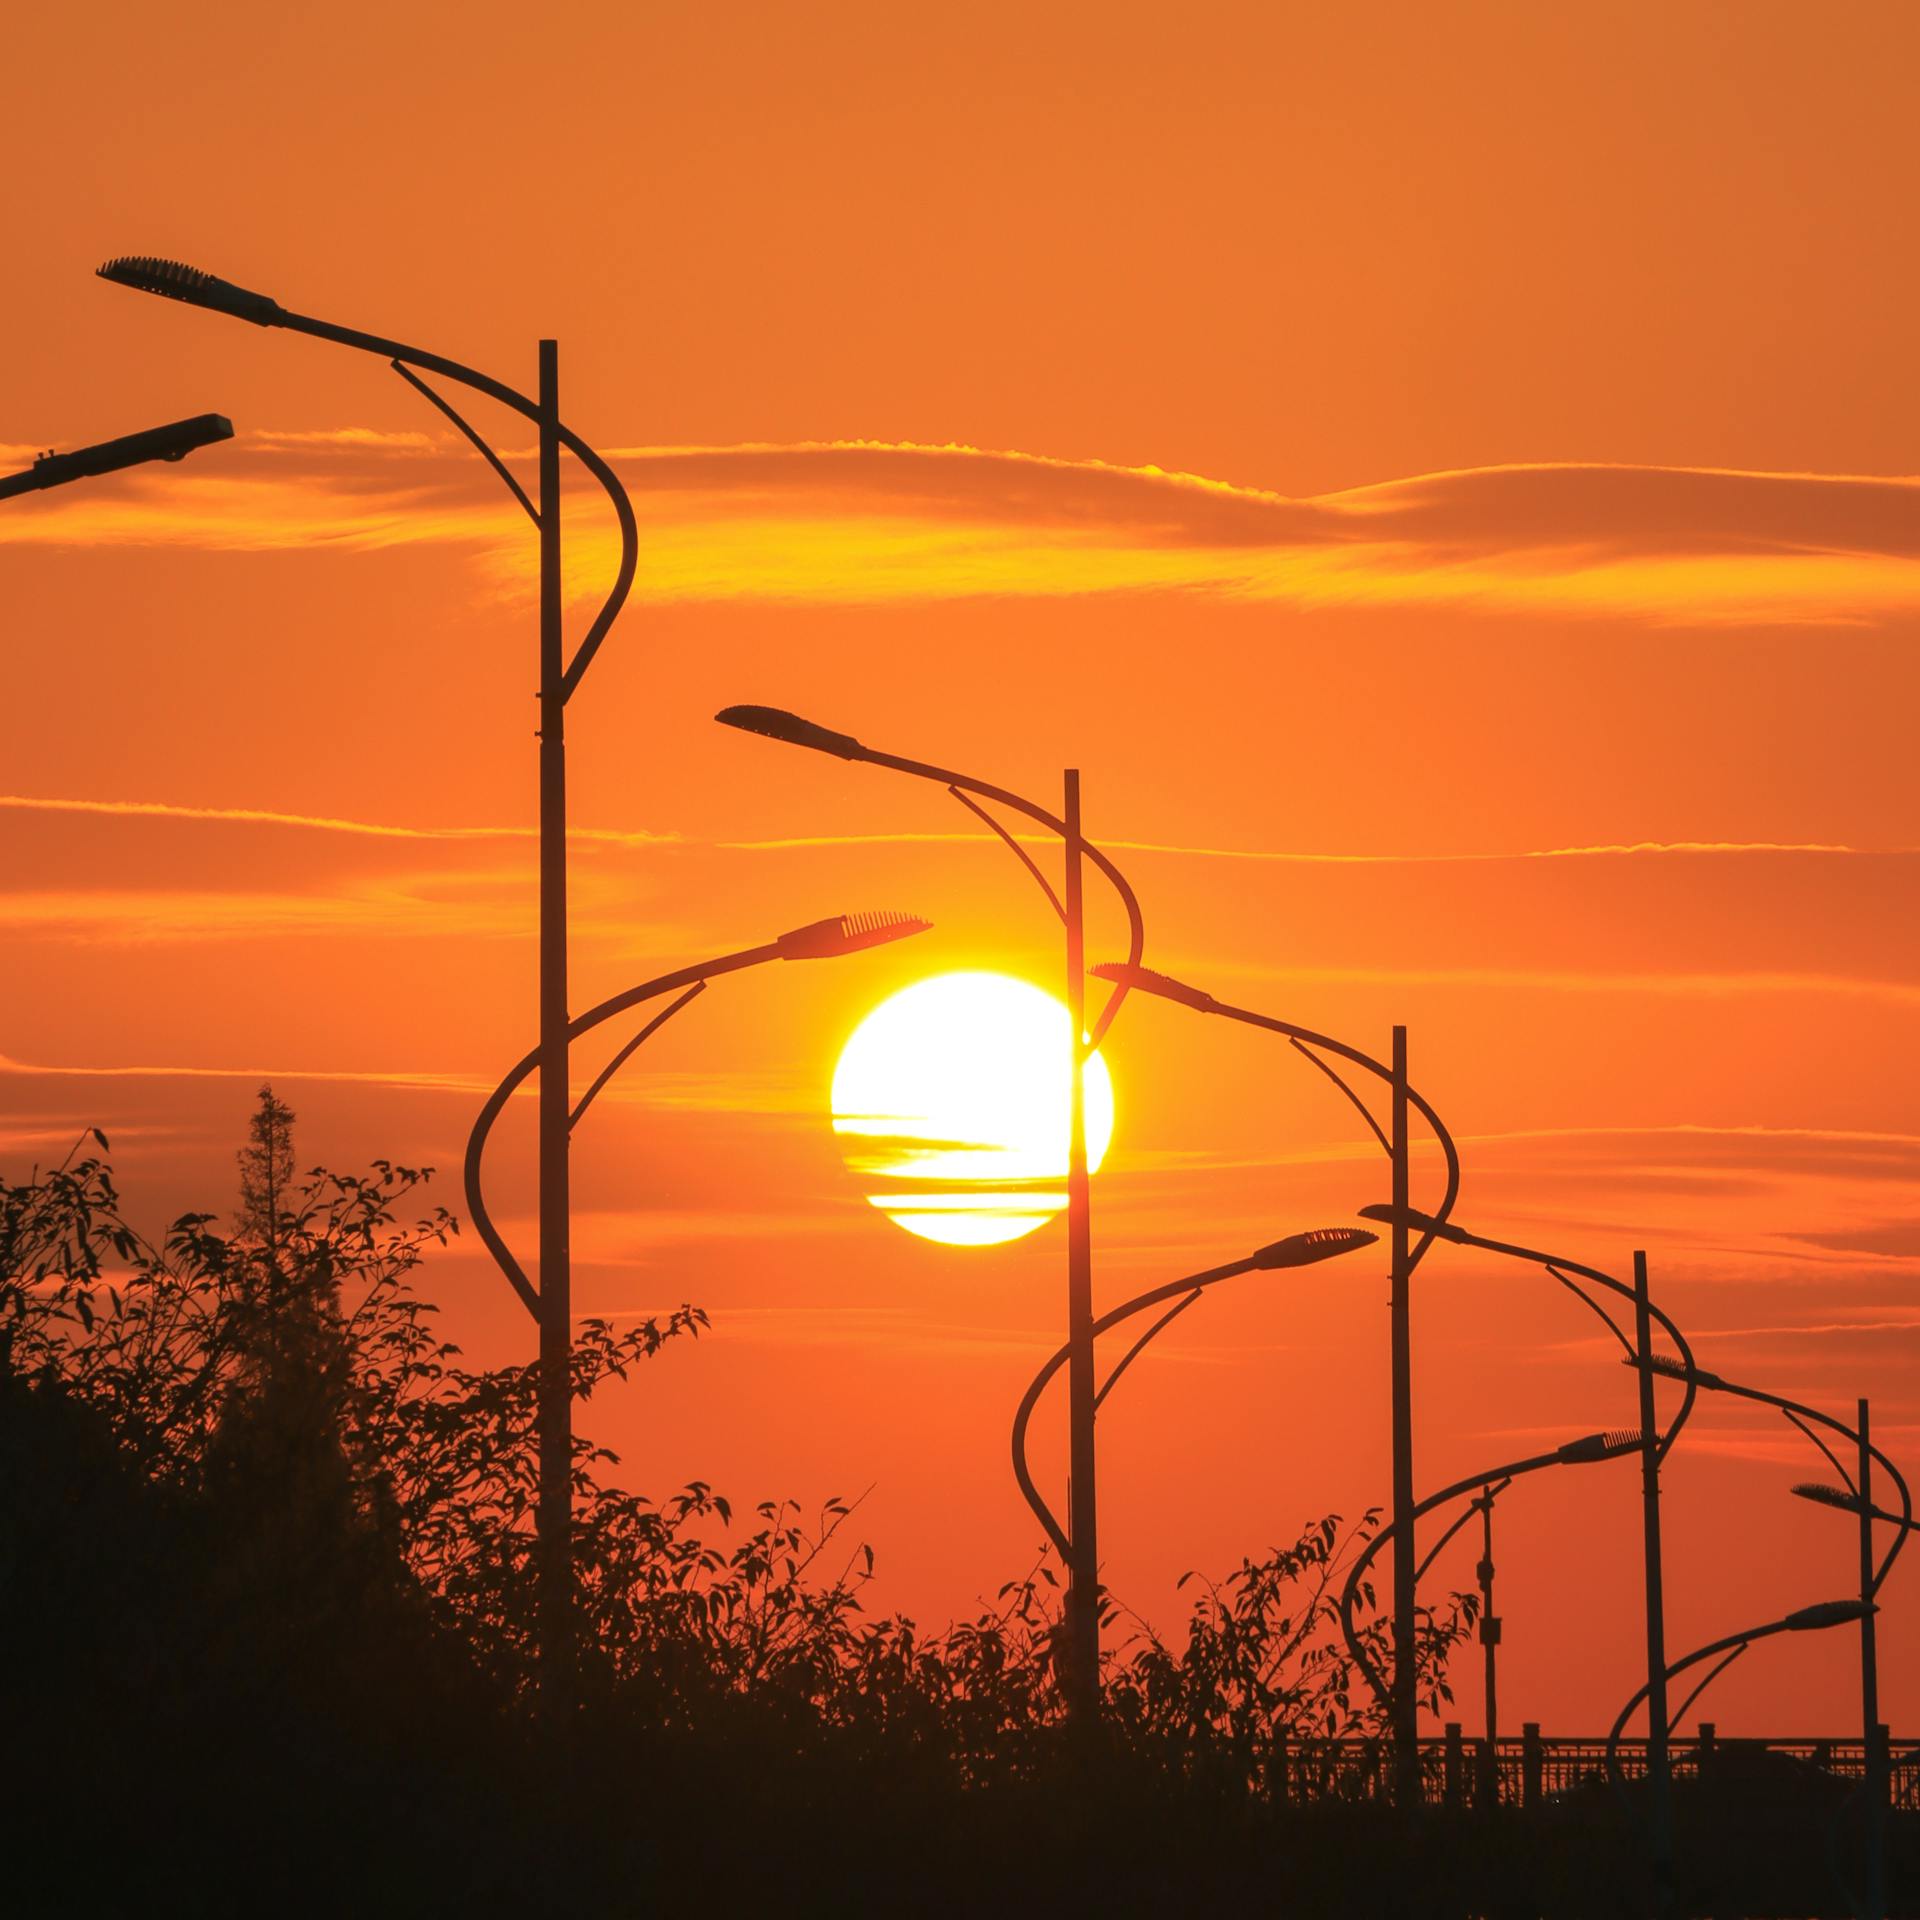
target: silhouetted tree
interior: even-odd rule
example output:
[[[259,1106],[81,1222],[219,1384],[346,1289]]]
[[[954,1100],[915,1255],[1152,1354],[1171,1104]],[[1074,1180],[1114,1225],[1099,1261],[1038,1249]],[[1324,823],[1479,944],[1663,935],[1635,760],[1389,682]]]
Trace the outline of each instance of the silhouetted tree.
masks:
[[[281,1215],[293,1186],[294,1171],[292,1127],[297,1115],[276,1097],[270,1084],[263,1084],[258,1091],[258,1104],[249,1124],[249,1141],[236,1155],[240,1177],[240,1204],[235,1223],[241,1236],[251,1236],[271,1251],[277,1242]]]

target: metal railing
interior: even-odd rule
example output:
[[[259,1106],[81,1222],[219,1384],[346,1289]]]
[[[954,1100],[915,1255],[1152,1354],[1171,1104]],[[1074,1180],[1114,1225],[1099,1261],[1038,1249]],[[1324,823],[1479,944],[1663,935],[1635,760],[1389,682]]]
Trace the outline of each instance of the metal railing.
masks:
[[[1518,1738],[1468,1739],[1457,1724],[1418,1744],[1423,1796],[1429,1803],[1467,1808],[1530,1807],[1599,1790],[1606,1784],[1605,1737],[1546,1737],[1530,1722]],[[1668,1745],[1676,1785],[1699,1780],[1717,1769],[1777,1762],[1780,1778],[1790,1781],[1798,1768],[1810,1788],[1825,1780],[1856,1787],[1865,1777],[1865,1746],[1858,1738],[1724,1738],[1711,1723],[1702,1723],[1694,1738],[1674,1737]],[[1391,1746],[1377,1737],[1281,1742],[1272,1753],[1268,1791],[1275,1801],[1372,1800],[1392,1796]],[[1883,1726],[1890,1807],[1920,1813],[1920,1741],[1893,1742]],[[1646,1777],[1647,1749],[1645,1741],[1623,1740],[1618,1745],[1618,1765],[1629,1782]]]

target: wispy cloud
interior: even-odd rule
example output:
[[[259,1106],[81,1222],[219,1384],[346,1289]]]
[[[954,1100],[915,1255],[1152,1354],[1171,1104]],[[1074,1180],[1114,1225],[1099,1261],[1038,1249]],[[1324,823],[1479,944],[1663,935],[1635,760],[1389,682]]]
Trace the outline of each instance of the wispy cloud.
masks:
[[[660,601],[759,600],[872,604],[985,595],[1049,596],[1151,591],[1312,604],[1459,604],[1572,614],[1604,611],[1655,622],[1865,621],[1920,608],[1920,482],[1897,478],[1560,463],[1441,472],[1305,499],[1180,473],[953,446],[813,442],[787,447],[624,449],[614,456],[644,524],[640,595]],[[524,588],[532,562],[525,526],[490,474],[450,439],[349,430],[329,435],[251,434],[199,468],[158,481],[139,470],[99,486],[15,504],[0,540],[71,544],[178,542],[214,548],[379,547],[426,540],[475,548],[497,586]],[[581,551],[606,562],[608,534],[582,530]]]
[[[1111,838],[1100,842],[1107,850],[1196,859],[1324,866],[1443,866],[1661,857],[1848,856],[1859,857],[1910,854],[1916,849],[1867,850],[1840,843],[1752,841],[1644,841],[1537,848],[1410,853],[1244,848]],[[457,842],[530,841],[538,837],[536,828],[499,825],[418,826],[245,807],[213,807],[154,801],[0,794],[0,810],[162,821],[257,826],[386,839]],[[632,829],[572,827],[567,836],[576,843],[634,849],[768,853],[895,845],[995,845],[995,836],[982,832],[902,832],[709,841]],[[1016,833],[1013,838],[1030,845],[1056,845],[1054,836]]]
[[[1650,972],[1536,968],[1257,967],[1238,963],[1215,963],[1212,970],[1219,975],[1254,976],[1262,979],[1375,986],[1433,986],[1568,993],[1595,993],[1716,998],[1737,995],[1823,996],[1872,1000],[1899,1007],[1920,1005],[1920,982],[1831,974],[1772,971],[1692,971]]]
[[[171,1064],[58,1065],[29,1062],[0,1054],[0,1075],[53,1079],[190,1079],[262,1081],[302,1081],[483,1094],[492,1090],[494,1081],[472,1074],[406,1069],[366,1071],[294,1067],[284,1065],[235,1067]]]
[[[422,841],[469,841],[534,840],[537,828],[506,826],[412,826],[373,822],[326,815],[311,815],[242,807],[191,806],[167,802],[50,797],[0,794],[0,809],[176,821],[269,826],[356,836]],[[631,830],[570,828],[569,840],[633,847],[675,843],[675,837]]]

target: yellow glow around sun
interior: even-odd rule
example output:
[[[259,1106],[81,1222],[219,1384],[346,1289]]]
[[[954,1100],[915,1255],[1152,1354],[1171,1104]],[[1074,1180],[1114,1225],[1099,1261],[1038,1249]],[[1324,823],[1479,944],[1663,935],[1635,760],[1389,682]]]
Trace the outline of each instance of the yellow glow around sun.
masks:
[[[866,1197],[891,1219],[917,1236],[952,1245],[979,1246],[1014,1241],[1064,1210],[1072,1065],[1070,1017],[1061,1001],[1029,983],[986,971],[930,977],[891,996],[862,1021],[840,1055],[832,1086],[833,1124],[851,1170],[879,1186]],[[1098,1168],[1112,1135],[1114,1095],[1106,1065],[1096,1054],[1087,1064],[1084,1083],[1089,1167]]]

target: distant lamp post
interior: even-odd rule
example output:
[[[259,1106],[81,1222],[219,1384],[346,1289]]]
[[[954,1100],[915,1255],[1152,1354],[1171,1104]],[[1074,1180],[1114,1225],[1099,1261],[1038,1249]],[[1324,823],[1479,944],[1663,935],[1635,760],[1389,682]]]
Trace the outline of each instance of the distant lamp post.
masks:
[[[182,263],[146,256],[126,256],[107,261],[98,274],[113,283],[266,327],[284,329],[380,356],[455,427],[489,464],[537,530],[539,559],[539,922],[540,1280],[538,1574],[543,1695],[550,1710],[561,1711],[572,1704],[574,1663],[571,1540],[571,1336],[567,935],[565,708],[629,594],[637,563],[637,526],[627,493],[605,460],[559,419],[557,343],[539,342],[537,399],[450,358],[289,310],[273,299]],[[605,490],[619,525],[621,548],[615,581],[570,660],[566,658],[562,613],[560,450],[573,453]],[[433,373],[483,394],[535,424],[538,435],[537,506],[497,453],[447,400],[419,376]],[[525,1298],[525,1275],[514,1282]]]
[[[1660,1508],[1660,1468],[1694,1409],[1696,1390],[1691,1348],[1677,1325],[1651,1298],[1645,1254],[1636,1250],[1633,1286],[1597,1269],[1544,1250],[1498,1241],[1416,1212],[1410,1215],[1410,1225],[1453,1243],[1539,1266],[1586,1305],[1610,1331],[1629,1363],[1640,1366],[1638,1447],[1642,1469],[1644,1621],[1649,1702],[1648,1765],[1650,1808],[1649,1837],[1656,1906],[1671,1901],[1674,1849],[1666,1684],[1663,1557]],[[1681,1406],[1664,1430],[1657,1423],[1651,1375],[1668,1369],[1663,1358],[1652,1353],[1651,1328],[1656,1320],[1681,1356],[1669,1369],[1685,1386]],[[1580,1281],[1634,1303],[1635,1339],[1630,1342],[1616,1321]],[[1391,1210],[1375,1206],[1360,1209],[1362,1218],[1386,1219]]]
[[[1118,985],[1089,1031],[1085,1015],[1083,861],[1091,861],[1115,888],[1129,923],[1129,959],[1137,966],[1145,941],[1137,897],[1116,865],[1082,834],[1078,770],[1065,772],[1063,815],[1058,815],[1007,789],[949,769],[887,753],[782,709],[752,704],[729,706],[714,717],[721,723],[769,739],[938,783],[992,829],[1027,869],[1063,923],[1066,949],[1066,997],[1073,1045],[1067,1179],[1069,1379],[1069,1524],[1062,1552],[1069,1572],[1067,1701],[1075,1723],[1091,1727],[1099,1708],[1099,1568],[1094,1420],[1096,1403],[1091,1263],[1091,1202],[1083,1090],[1085,1064],[1103,1040],[1128,989]],[[1066,859],[1064,895],[1057,895],[1018,840],[978,803],[981,799],[1010,808],[1063,838]]]
[[[1325,1075],[1354,1106],[1389,1159],[1391,1174],[1390,1344],[1395,1667],[1390,1694],[1397,1797],[1408,1807],[1419,1802],[1418,1707],[1415,1668],[1416,1638],[1411,1373],[1411,1279],[1457,1200],[1460,1168],[1455,1144],[1434,1108],[1412,1088],[1408,1077],[1405,1027],[1393,1027],[1391,1065],[1340,1041],[1286,1021],[1225,1003],[1205,991],[1130,961],[1093,968],[1095,976],[1121,987],[1131,987],[1201,1012],[1280,1034]],[[1445,1192],[1433,1216],[1415,1216],[1410,1207],[1411,1111],[1419,1111],[1440,1145],[1446,1168]],[[1324,1054],[1338,1057],[1387,1082],[1391,1124],[1386,1130]],[[1428,1221],[1414,1245],[1411,1223],[1417,1218]]]
[[[234,429],[227,417],[210,412],[65,453],[50,451],[39,456],[30,468],[0,478],[0,498],[11,498],[154,461],[177,462],[196,449],[233,438]]]
[[[1639,1362],[1643,1381],[1650,1372],[1688,1380],[1690,1386],[1774,1407],[1824,1455],[1846,1484],[1843,1488],[1803,1482],[1791,1490],[1798,1496],[1855,1513],[1858,1521],[1859,1594],[1854,1602],[1828,1603],[1825,1614],[1815,1607],[1789,1617],[1795,1631],[1859,1621],[1865,1810],[1865,1882],[1861,1920],[1884,1920],[1886,1908],[1885,1817],[1888,1786],[1879,1732],[1876,1630],[1877,1598],[1915,1525],[1911,1495],[1905,1477],[1871,1437],[1867,1399],[1857,1400],[1855,1427],[1807,1404],[1731,1381],[1718,1374],[1656,1356]],[[1668,1669],[1668,1677],[1716,1653],[1725,1653],[1673,1716],[1675,1725],[1702,1691],[1755,1640],[1789,1628],[1777,1623],[1764,1629],[1728,1636]],[[1898,1514],[1878,1509],[1872,1499],[1874,1465],[1888,1476],[1901,1502]],[[1851,1473],[1817,1428],[1854,1447],[1855,1465]],[[1879,1558],[1872,1530],[1877,1521],[1894,1525],[1893,1539]],[[1609,1739],[1608,1764],[1612,1772],[1619,1730],[1642,1694],[1626,1708]]]
[[[1300,1268],[1340,1256],[1377,1241],[1373,1233],[1351,1227],[1318,1228],[1290,1235],[1240,1259],[1147,1290],[1094,1320],[1090,1331],[1097,1338],[1147,1310],[1172,1300],[1174,1304],[1138,1337],[1113,1368],[1093,1398],[1096,1412],[1141,1352],[1212,1285],[1250,1272]],[[1012,1431],[1012,1460],[1017,1485],[1063,1561],[1071,1565],[1070,1538],[1032,1480],[1026,1438],[1031,1416],[1046,1387],[1072,1355],[1072,1342],[1060,1347],[1034,1376],[1016,1411]]]

